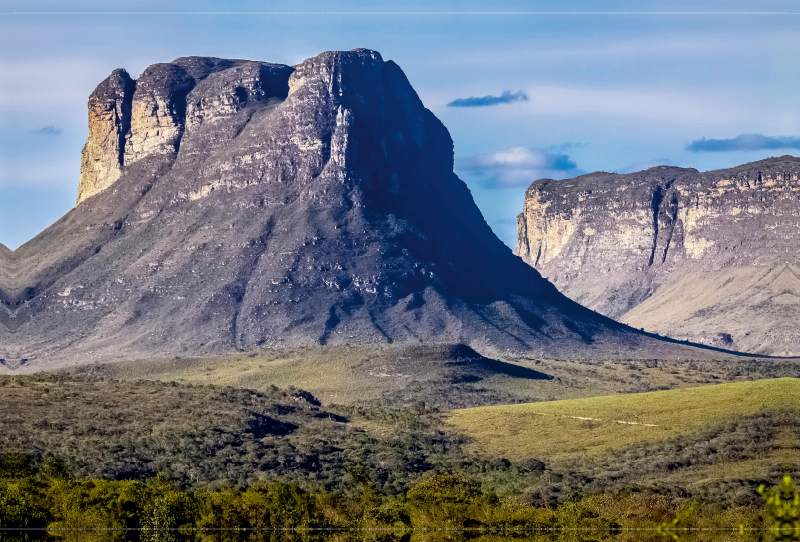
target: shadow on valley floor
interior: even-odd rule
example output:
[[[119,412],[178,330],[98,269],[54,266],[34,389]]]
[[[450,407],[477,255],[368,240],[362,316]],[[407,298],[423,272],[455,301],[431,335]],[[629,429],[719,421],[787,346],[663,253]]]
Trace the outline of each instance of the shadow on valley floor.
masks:
[[[673,344],[697,348],[704,351],[711,352],[733,356],[740,358],[763,359],[786,360],[800,360],[800,357],[775,356],[755,353],[744,352],[733,350],[729,350],[717,347],[692,342],[685,340],[679,340],[666,336],[644,331],[640,331],[643,335]]]
[[[470,364],[481,366],[494,373],[507,376],[531,380],[553,380],[554,376],[523,366],[485,357],[478,360],[470,360]],[[454,362],[455,365],[462,364],[466,365],[469,362]]]

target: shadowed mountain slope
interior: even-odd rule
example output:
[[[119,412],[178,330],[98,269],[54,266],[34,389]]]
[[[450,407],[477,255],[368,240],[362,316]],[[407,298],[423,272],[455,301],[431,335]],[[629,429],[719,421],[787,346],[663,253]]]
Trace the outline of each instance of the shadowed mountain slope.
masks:
[[[190,57],[148,67],[136,81],[118,69],[94,91],[89,101],[89,138],[83,153],[78,201],[74,209],[28,243],[1,258],[0,273],[3,307],[0,311],[0,350],[6,366],[53,367],[78,354],[86,361],[163,354],[201,354],[284,346],[373,343],[463,343],[489,350],[536,351],[575,355],[612,354],[648,347],[648,357],[679,348],[638,334],[569,300],[500,242],[485,222],[464,183],[453,172],[453,143],[445,127],[422,103],[398,66],[373,51],[361,49],[349,52],[326,52],[295,67],[248,61]]]

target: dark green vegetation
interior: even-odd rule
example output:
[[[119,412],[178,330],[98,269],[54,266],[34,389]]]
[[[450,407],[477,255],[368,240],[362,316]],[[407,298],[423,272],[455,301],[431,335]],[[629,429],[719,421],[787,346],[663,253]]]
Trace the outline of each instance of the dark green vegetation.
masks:
[[[465,344],[422,346],[367,345],[355,347],[323,347],[250,352],[229,356],[145,360],[84,366],[72,371],[77,375],[90,378],[102,377],[126,381],[146,379],[196,384],[209,384],[267,391],[274,385],[282,387],[296,386],[309,391],[326,404],[346,404],[380,399],[381,403],[397,405],[420,401],[437,408],[456,408],[479,405],[511,403],[523,401],[543,392],[548,396],[562,389],[554,376],[524,365],[486,358]],[[541,384],[545,382],[552,384],[546,390]]]
[[[800,465],[798,461],[797,438],[800,422],[797,411],[789,412],[778,411],[737,418],[733,421],[662,441],[637,443],[594,458],[588,458],[570,467],[561,464],[545,477],[547,483],[540,484],[540,490],[526,497],[527,501],[542,505],[554,505],[565,500],[565,496],[603,493],[626,494],[636,491],[679,497],[689,497],[707,502],[724,503],[729,506],[738,505],[756,505],[762,501],[757,492],[758,485],[776,481],[788,470],[795,479],[800,478]],[[792,432],[793,442],[780,442],[781,432],[788,429]],[[715,468],[733,466],[732,472],[715,473]],[[788,444],[794,457],[779,453]],[[754,467],[756,472],[748,473],[746,469]]]
[[[0,403],[15,406],[0,413],[0,437],[3,448],[40,456],[49,452],[64,458],[79,477],[114,479],[141,479],[164,473],[184,486],[241,487],[260,481],[279,479],[329,491],[346,492],[368,479],[384,494],[403,493],[418,476],[426,471],[468,468],[478,471],[508,471],[508,464],[466,455],[462,450],[463,436],[438,429],[439,413],[419,403],[396,408],[340,408],[337,413],[322,409],[311,394],[298,390],[271,390],[262,393],[249,390],[140,381],[126,384],[41,374],[0,379]],[[349,420],[354,417],[394,429],[392,436],[375,436]]]
[[[694,499],[725,504],[751,504],[759,500],[756,490],[760,483],[778,483],[787,459],[796,465],[798,421],[796,411],[777,411],[748,416],[734,416],[666,439],[631,443],[596,455],[555,462],[535,454],[508,459],[473,450],[469,437],[445,423],[445,412],[420,403],[366,402],[344,406],[321,407],[311,394],[295,389],[260,392],[231,388],[142,381],[122,383],[116,381],[41,374],[0,378],[0,403],[15,406],[0,413],[0,431],[3,449],[21,452],[35,462],[50,454],[61,458],[78,479],[143,480],[161,474],[185,489],[247,488],[260,483],[286,482],[310,491],[323,491],[338,495],[352,495],[364,487],[386,497],[402,495],[422,477],[435,473],[459,473],[479,482],[483,491],[529,504],[553,506],[581,495],[644,493]],[[739,470],[719,470],[730,464],[743,467]]]
[[[369,539],[408,540],[411,529],[472,529],[468,531],[443,534],[447,540],[473,538],[489,532],[510,534],[512,529],[569,529],[578,527],[608,530],[603,536],[624,529],[653,527],[670,520],[694,504],[685,499],[639,494],[617,497],[598,495],[582,499],[571,499],[556,508],[536,507],[513,498],[499,499],[493,492],[483,490],[479,482],[461,474],[443,474],[424,477],[402,496],[382,496],[367,483],[359,484],[355,491],[345,495],[303,489],[283,482],[257,483],[246,488],[184,490],[162,475],[141,481],[75,480],[64,463],[51,455],[35,461],[20,454],[3,454],[0,463],[0,540],[60,539],[65,540],[137,540],[143,542],[170,541],[277,540],[275,529],[301,530],[311,528],[384,530],[339,534],[338,540],[360,540]],[[745,506],[723,509],[718,506],[694,503],[696,510],[683,526],[704,528],[742,526],[749,529],[762,528],[766,522],[761,506]]]

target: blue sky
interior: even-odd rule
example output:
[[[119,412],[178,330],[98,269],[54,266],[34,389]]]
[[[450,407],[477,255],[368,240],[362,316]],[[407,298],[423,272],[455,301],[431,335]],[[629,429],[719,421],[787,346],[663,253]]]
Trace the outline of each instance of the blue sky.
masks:
[[[136,76],[148,65],[188,55],[208,55],[295,64],[322,51],[369,47],[400,65],[427,106],[446,124],[455,142],[457,173],[466,181],[491,227],[511,247],[515,241],[514,217],[521,211],[525,188],[538,177],[562,178],[596,170],[629,172],[664,163],[703,170],[729,167],[767,157],[800,153],[800,1],[551,1],[359,1],[290,3],[242,0],[234,4],[211,1],[81,1],[1,0],[0,5],[0,243],[17,248],[71,208],[76,195],[81,151],[87,132],[86,101],[93,88],[115,68],[123,67]]]

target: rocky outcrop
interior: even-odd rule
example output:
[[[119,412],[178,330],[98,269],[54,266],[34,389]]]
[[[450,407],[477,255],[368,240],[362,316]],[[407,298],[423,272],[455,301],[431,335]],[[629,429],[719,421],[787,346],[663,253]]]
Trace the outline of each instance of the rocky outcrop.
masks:
[[[124,166],[129,166],[145,158],[175,160],[187,128],[193,137],[188,138],[192,151],[183,155],[190,160],[196,154],[211,151],[230,140],[241,126],[242,122],[224,126],[218,121],[235,115],[248,105],[284,99],[288,93],[287,78],[293,70],[287,66],[248,61],[195,57],[186,57],[170,63],[152,65],[134,82],[124,69],[115,70],[91,95],[89,101],[89,138],[83,150],[77,204],[109,187],[118,179]]]
[[[729,169],[701,173],[696,170],[662,166],[627,175],[596,173],[562,181],[542,180],[534,182],[526,193],[524,211],[519,216],[517,254],[549,278],[563,293],[594,310],[633,326],[682,339],[765,354],[800,355],[800,333],[794,324],[800,316],[800,261],[795,254],[800,241],[800,160],[786,155]]]
[[[81,176],[79,184],[77,203],[103,190],[115,182],[121,174],[124,163],[126,136],[130,130],[131,118],[131,105],[135,84],[125,69],[117,69],[97,87],[90,97],[88,106],[89,116],[89,137],[82,151],[81,168]]]
[[[647,357],[673,347],[641,335],[568,300],[499,241],[483,219],[466,186],[453,172],[453,143],[444,125],[426,109],[398,66],[370,49],[345,52],[327,52],[293,67],[257,62],[191,57],[149,67],[135,83],[127,128],[124,107],[100,118],[107,124],[89,133],[92,161],[115,166],[119,178],[84,169],[80,203],[59,221],[0,262],[0,359],[27,360],[22,367],[46,367],[70,362],[155,355],[192,355],[288,346],[375,343],[465,343],[484,350],[521,351],[576,356],[634,355],[642,345],[648,345]],[[130,95],[105,82],[95,95],[105,97],[103,111],[112,111]]]

